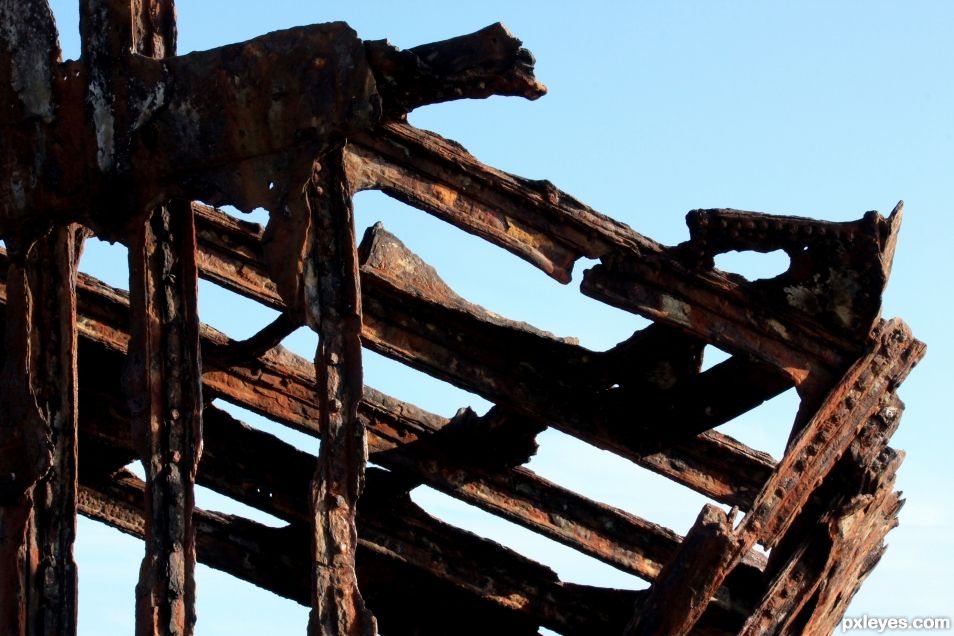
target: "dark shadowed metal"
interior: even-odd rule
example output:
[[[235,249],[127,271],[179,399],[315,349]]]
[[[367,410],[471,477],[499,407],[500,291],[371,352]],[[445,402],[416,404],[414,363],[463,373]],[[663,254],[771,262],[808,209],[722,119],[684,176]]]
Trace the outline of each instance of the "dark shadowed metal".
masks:
[[[536,634],[541,627],[565,634],[829,634],[880,555],[902,505],[893,483],[904,454],[887,446],[904,408],[895,391],[925,350],[899,319],[882,320],[879,309],[902,217],[900,203],[887,218],[873,211],[848,224],[715,208],[688,213],[689,241],[667,247],[594,210],[550,183],[517,177],[481,163],[458,144],[406,122],[413,108],[455,99],[508,95],[537,100],[547,90],[533,75],[533,56],[500,23],[453,39],[402,50],[385,41],[364,41],[344,22],[301,27],[178,57],[173,0],[81,0],[82,59],[63,63],[46,0],[0,1],[0,234],[8,249],[0,256],[3,343],[0,418],[0,633],[21,636],[76,634],[77,577],[72,555],[77,510],[146,542],[135,603],[137,635],[190,635],[196,623],[194,570],[196,559],[312,608],[308,631],[315,636],[428,635]],[[582,293],[654,321],[604,353],[492,313],[458,296],[432,268],[378,223],[357,240],[351,197],[373,188],[504,248],[566,284],[579,258],[600,259],[581,280]],[[732,509],[707,504],[687,536],[554,484],[523,466],[536,451],[536,436],[549,426],[643,466]],[[423,483],[650,582],[649,590],[635,592],[565,583],[548,567],[428,515],[408,495]],[[450,419],[427,412],[363,385],[362,346],[489,400],[495,405],[482,417],[465,407]],[[787,450],[779,460],[718,432],[718,427],[794,386],[801,399]],[[197,307],[198,276],[282,313],[257,334],[239,342],[200,323]],[[130,257],[129,295],[76,272],[84,238],[90,234],[126,245]],[[714,268],[714,257],[729,250],[777,251],[792,259],[787,272],[754,283]],[[322,440],[318,457],[302,452],[212,406],[219,398]],[[194,507],[196,483],[286,521],[280,529]],[[278,344],[302,324],[320,336],[314,360],[301,359]],[[267,227],[234,219],[216,206],[269,210]],[[703,371],[701,354],[710,343],[731,356]],[[144,481],[124,468],[137,458],[144,463]]]

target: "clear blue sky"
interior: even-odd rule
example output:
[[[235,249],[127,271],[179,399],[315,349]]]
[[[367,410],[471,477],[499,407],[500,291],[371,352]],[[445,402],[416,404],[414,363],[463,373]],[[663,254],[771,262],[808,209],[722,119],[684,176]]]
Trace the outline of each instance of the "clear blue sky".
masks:
[[[466,33],[501,20],[537,55],[537,75],[551,93],[535,103],[508,97],[432,106],[411,115],[412,123],[460,141],[484,162],[527,177],[546,178],[583,201],[664,244],[685,240],[684,213],[698,207],[728,207],[837,220],[855,219],[871,208],[887,214],[899,199],[905,199],[905,218],[884,309],[885,317],[901,315],[929,346],[928,355],[899,392],[909,407],[892,445],[908,452],[897,483],[908,499],[886,555],[847,613],[905,617],[953,615],[952,415],[949,407],[954,351],[948,331],[951,310],[954,183],[954,43],[954,4],[946,2],[586,2],[365,2],[178,0],[180,52],[210,48],[290,26],[344,19],[367,39],[388,38],[403,48]],[[357,197],[358,232],[378,219],[433,265],[460,294],[495,311],[603,349],[628,335],[645,321],[582,297],[577,290],[583,263],[565,288],[513,256],[374,193]],[[556,481],[685,533],[704,500],[621,460],[549,431],[530,467]],[[142,548],[137,541],[81,519],[77,552],[81,576],[81,634],[129,634],[132,628],[133,590]],[[199,574],[199,635],[303,633],[308,611],[203,567]],[[423,489],[414,495],[431,513],[513,547],[554,567],[565,580],[637,588],[639,581],[513,526]],[[368,354],[367,383],[444,415],[468,404],[483,411],[485,401]],[[797,403],[788,393],[724,430],[778,457]],[[239,338],[269,321],[269,312],[203,283],[199,308],[205,321]],[[92,244],[82,268],[124,288],[125,257],[121,248]],[[76,0],[53,1],[66,57],[78,56]],[[781,269],[782,262],[720,261],[724,267],[751,274]],[[315,338],[297,333],[285,346],[311,358]],[[228,502],[201,491],[198,505],[232,511]],[[287,437],[314,452],[314,440]]]

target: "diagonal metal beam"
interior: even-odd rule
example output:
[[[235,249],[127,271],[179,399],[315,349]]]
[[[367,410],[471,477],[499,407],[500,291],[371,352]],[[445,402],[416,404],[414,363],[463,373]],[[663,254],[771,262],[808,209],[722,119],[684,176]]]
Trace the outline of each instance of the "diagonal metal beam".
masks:
[[[691,575],[681,576],[686,570],[673,569],[671,576],[657,579],[650,591],[647,601],[638,612],[631,634],[656,633],[660,625],[665,625],[665,633],[686,634],[691,630],[708,605],[709,600],[746,552],[758,541],[771,549],[778,545],[810,497],[832,470],[841,456],[850,449],[858,434],[874,414],[893,407],[895,399],[893,392],[923,355],[925,345],[913,338],[905,323],[895,319],[879,326],[867,351],[857,360],[836,385],[812,419],[801,431],[759,494],[752,508],[734,530],[731,517],[713,506],[707,506],[690,534],[708,538],[706,559],[691,569]],[[690,544],[684,543],[675,561],[686,563],[692,558]],[[679,608],[674,614],[667,611],[669,607]]]
[[[688,331],[731,352],[750,354],[782,369],[799,384],[816,368],[840,373],[862,348],[868,331],[877,320],[880,303],[866,300],[879,297],[885,283],[901,214],[885,219],[873,212],[843,231],[831,234],[829,224],[819,223],[818,236],[812,237],[813,221],[745,212],[741,223],[765,228],[761,235],[783,236],[785,247],[800,253],[804,247],[819,265],[833,264],[832,273],[821,274],[860,285],[866,302],[856,305],[849,290],[833,287],[817,292],[811,285],[813,269],[806,278],[794,275],[779,282],[771,292],[700,263],[715,254],[706,243],[719,244],[719,231],[698,232],[689,245],[669,249],[602,215],[546,182],[533,181],[507,174],[480,163],[459,145],[402,122],[384,122],[371,132],[360,135],[348,147],[348,166],[357,190],[376,189],[483,238],[527,260],[561,282],[569,282],[573,264],[580,257],[599,258],[604,262],[586,273],[581,291],[598,299]],[[825,303],[836,297],[840,305],[822,314],[812,311],[812,302]],[[866,254],[862,262],[839,262],[836,255],[856,251]],[[715,224],[728,228],[729,220],[718,217]],[[846,313],[853,314],[844,325],[839,318]],[[712,214],[695,215],[706,221]],[[796,290],[786,296],[782,288]]]
[[[549,568],[525,558],[499,545],[448,525],[431,517],[412,503],[405,493],[393,489],[385,475],[376,474],[369,482],[367,497],[362,500],[359,528],[362,546],[422,575],[441,581],[443,585],[481,599],[498,608],[526,616],[537,623],[567,634],[591,634],[593,629],[619,631],[627,615],[623,604],[637,602],[638,593],[562,583]],[[259,447],[265,452],[281,448],[280,462],[268,462],[262,453],[252,464],[231,461],[228,454],[217,458],[200,468],[199,481],[222,493],[272,512],[265,500],[276,500],[294,526],[304,529],[309,522],[308,479],[316,464],[316,458],[293,449],[273,438]],[[299,479],[277,479],[266,493],[255,493],[257,476],[275,472],[275,467],[282,467],[284,475],[298,475]],[[94,467],[84,465],[81,469],[82,484],[93,487],[105,477]],[[141,489],[141,482],[128,475],[122,480]],[[299,558],[308,553],[307,542],[301,542],[306,551]],[[262,439],[270,436],[258,433]]]
[[[637,379],[651,377],[661,379],[664,389],[695,372],[690,364],[677,372],[669,352],[679,352],[677,359],[694,354],[685,351],[684,340],[665,327],[652,327],[621,349],[601,354],[552,338],[523,324],[504,321],[457,297],[421,262],[402,281],[382,274],[387,267],[363,266],[364,343],[438,377],[478,393],[495,402],[515,402],[518,408],[539,408],[532,416],[546,423],[563,426],[568,433],[618,453],[722,502],[745,507],[761,486],[775,461],[717,432],[698,433],[726,421],[791,386],[791,382],[774,369],[744,356],[722,364],[692,383],[692,390],[713,397],[693,412],[695,401],[686,401],[677,390],[669,398],[651,399],[666,394]],[[261,227],[234,219],[207,206],[195,205],[200,251],[200,275],[231,290],[283,311],[284,305],[265,271],[260,243]],[[589,399],[606,406],[573,420],[567,416],[581,409],[568,407],[566,414],[548,405],[554,391],[547,381],[568,382],[556,370],[566,370],[603,380],[600,395],[589,394]],[[518,344],[538,367],[548,371],[544,380],[539,378],[530,390],[511,377],[526,368],[501,354],[494,366],[488,366],[489,352],[511,351]],[[647,436],[638,427],[628,439],[622,422],[631,420],[627,406],[653,407],[666,425],[645,421],[652,430]],[[484,357],[468,361],[467,368],[454,368],[452,361],[478,349]],[[411,253],[398,250],[389,261],[405,260],[405,268],[420,261]],[[595,432],[591,423],[601,417],[610,423]],[[604,391],[615,382],[632,391]],[[582,396],[584,391],[575,385],[565,393]],[[752,378],[739,388],[733,378]],[[422,338],[419,346],[409,346],[412,338]],[[404,311],[400,326],[394,311]],[[443,290],[436,299],[433,290]],[[517,343],[504,348],[502,342]]]
[[[597,503],[559,487],[522,468],[508,468],[525,460],[517,458],[525,444],[518,439],[496,437],[493,431],[510,422],[531,435],[537,433],[534,425],[497,408],[485,416],[471,435],[451,430],[434,437],[461,417],[450,420],[423,411],[366,387],[358,412],[368,429],[373,461],[427,483],[443,491],[540,532],[637,576],[652,579],[678,543],[678,535],[643,519]],[[210,329],[203,329],[206,397],[219,396],[317,436],[320,410],[313,394],[314,366],[287,352],[271,352],[249,369],[222,352],[232,351],[228,340]],[[99,371],[84,374],[85,394],[93,408],[111,404],[111,414],[126,410],[109,397],[117,392],[118,372],[128,336],[123,327],[128,315],[123,295],[83,275],[80,287],[80,322],[86,350],[83,360],[99,360]],[[486,448],[480,465],[465,460],[460,449]],[[248,441],[247,448],[256,448],[260,442]],[[86,420],[86,427],[105,418]],[[672,457],[657,459],[662,462],[673,461]]]
[[[357,556],[358,573],[374,610],[391,633],[399,635],[444,636],[447,624],[460,623],[460,633],[466,636],[481,636],[492,631],[520,636],[533,636],[538,633],[537,625],[532,619],[470,593],[463,591],[368,544],[359,544]],[[274,593],[307,606],[310,601],[310,568],[301,556],[309,551],[309,533],[303,524],[294,524],[281,528],[272,528],[239,517],[197,509],[195,515],[197,553],[199,561]],[[106,479],[89,480],[80,490],[80,511],[86,516],[141,539],[144,532],[141,501],[143,485],[126,473]]]

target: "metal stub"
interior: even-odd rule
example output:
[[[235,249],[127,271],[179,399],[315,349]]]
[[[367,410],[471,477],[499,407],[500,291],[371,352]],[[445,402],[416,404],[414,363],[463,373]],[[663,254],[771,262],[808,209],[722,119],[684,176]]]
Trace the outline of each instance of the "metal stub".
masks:
[[[528,99],[537,99],[546,93],[546,87],[533,76],[534,59],[531,53],[499,22],[474,33],[405,50],[399,49],[386,40],[368,41],[365,46],[382,96],[386,113],[391,117],[402,118],[410,111],[420,106],[463,98],[484,98],[494,95],[522,96]]]

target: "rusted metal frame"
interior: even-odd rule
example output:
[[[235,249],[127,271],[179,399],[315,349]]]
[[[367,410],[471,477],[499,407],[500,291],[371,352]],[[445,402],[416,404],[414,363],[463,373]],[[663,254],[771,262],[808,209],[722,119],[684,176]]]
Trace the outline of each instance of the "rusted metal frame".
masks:
[[[679,481],[719,501],[746,508],[764,483],[775,462],[771,458],[717,432],[709,431],[697,438],[675,442],[668,450],[636,456],[634,460],[650,469],[675,478]],[[229,289],[280,310],[285,309],[272,283],[265,274],[261,258],[261,227],[237,220],[206,206],[195,206],[200,243],[200,258],[203,265],[200,275]],[[365,269],[362,274],[367,281],[363,284],[365,331],[369,331],[368,319],[381,303],[375,300],[375,287],[369,270]],[[627,360],[639,360],[645,347],[652,351],[658,347],[652,342],[638,342],[635,347],[627,346],[624,353]],[[765,369],[765,365],[746,366],[739,361],[723,363],[719,369],[735,367],[733,373],[747,374],[746,369]],[[777,383],[777,372],[766,371],[759,380],[759,386],[775,385],[778,390],[785,385]],[[775,394],[767,390],[753,393],[749,408]],[[619,365],[617,352],[607,352],[606,363],[611,368]],[[675,439],[693,429],[686,419],[683,426],[672,425],[679,433]],[[420,304],[411,313],[425,316],[429,310]],[[624,368],[619,377],[632,379],[631,370]],[[719,414],[714,404],[707,404],[713,414]],[[282,420],[293,426],[301,426],[302,422]],[[721,417],[729,418],[730,414],[723,412]],[[722,371],[711,370],[714,376]],[[412,298],[405,293],[400,298]],[[668,427],[667,435],[674,432]]]
[[[374,462],[397,473],[421,478],[432,487],[525,527],[646,580],[654,580],[663,565],[671,559],[682,539],[672,531],[618,509],[588,499],[548,481],[525,468],[517,467],[507,471],[482,469],[478,459],[448,450],[440,432],[427,438],[372,455]],[[749,577],[756,578],[765,564],[764,558],[753,552],[747,558],[745,565]],[[729,581],[734,596],[745,597],[745,590]]]
[[[650,605],[656,615],[639,617],[640,625],[651,626],[665,622],[669,634],[687,634],[707,607],[708,601],[740,559],[757,541],[770,548],[775,547],[788,530],[796,516],[850,445],[872,414],[892,405],[894,389],[923,355],[924,345],[913,338],[905,324],[896,319],[882,324],[876,332],[868,351],[856,361],[830,393],[812,420],[804,427],[759,494],[752,508],[733,531],[732,517],[713,507],[707,507],[693,531],[705,533],[704,527],[714,528],[721,548],[693,570],[693,575],[665,591],[666,601],[684,610],[677,616],[660,616],[667,611],[660,605]],[[631,633],[655,633],[649,628]],[[677,560],[691,558],[687,556],[677,556]]]
[[[214,407],[207,407],[204,421],[206,425],[206,446],[198,477],[198,483],[293,523],[307,523],[308,478],[314,471],[315,459],[268,435],[245,426]],[[409,563],[438,572],[455,572],[462,557],[454,558],[452,563],[434,562],[433,543],[442,544],[436,538],[449,531],[410,508],[406,513],[419,530],[405,534],[395,531],[404,524],[404,507],[394,508],[396,497],[400,498],[407,487],[399,473],[390,473],[386,477],[370,483],[359,512],[359,530],[363,539],[371,532]],[[85,436],[83,457],[91,457],[89,444],[94,438],[108,444],[129,444],[123,423],[113,421],[116,417],[108,389],[88,384],[87,390],[105,391],[90,399],[102,411],[85,410],[83,426]],[[512,590],[503,592],[507,576],[486,589],[501,591],[494,593],[495,602],[510,606],[513,602]],[[464,554],[472,552],[467,542],[475,540],[464,532],[447,540]],[[477,583],[472,570],[466,570],[457,580],[456,587],[465,583],[473,591]],[[716,623],[730,619],[742,624],[730,605],[722,606],[724,618],[714,617]],[[746,587],[730,583],[729,598],[747,598]],[[618,519],[604,517],[597,520],[599,524],[617,523]],[[543,516],[553,513],[548,507],[533,515]],[[532,602],[522,611],[531,611],[537,604]],[[572,509],[561,513],[572,519]],[[486,556],[481,560],[491,562],[493,558]],[[759,572],[746,566],[755,576]]]
[[[414,429],[407,429],[402,423],[402,419],[415,414],[413,407],[396,403],[390,404],[391,400],[372,394],[371,398],[376,406],[373,407],[374,416],[380,420],[381,414],[386,410],[401,414],[391,416],[392,420],[377,426],[372,430],[395,430],[399,431],[394,437],[398,439],[408,439],[408,432]],[[245,501],[251,505],[255,505],[257,500],[258,505],[262,505],[261,492],[267,492],[272,496],[268,497],[268,502],[279,502],[288,499],[280,495],[279,491],[273,488],[262,488],[260,493],[256,487],[256,492],[249,496],[247,495]],[[214,466],[215,459],[214,446],[215,442],[213,437],[209,437],[205,451],[206,455],[202,467]],[[425,420],[419,420],[417,427],[419,427],[419,433],[436,428],[438,424]],[[598,518],[593,522],[602,524],[618,522],[622,520],[611,515],[609,518]],[[243,447],[260,449],[264,446],[261,440],[239,445]],[[206,361],[211,370],[215,362],[215,354],[207,356]],[[286,458],[273,463],[277,465],[286,466],[292,463]],[[228,461],[234,464],[237,456],[233,453],[228,453]],[[654,546],[656,539],[652,539],[652,533],[647,540]],[[226,483],[241,483],[233,479],[228,479]],[[226,491],[232,496],[238,496],[234,491]],[[101,307],[106,303],[100,302],[96,304]],[[202,473],[200,469],[200,483],[202,480]],[[223,487],[220,481],[218,489]],[[106,402],[101,399],[96,402]],[[568,512],[563,514],[568,515],[573,514]],[[544,511],[543,515],[550,515]],[[560,523],[554,520],[553,524]],[[248,482],[240,481],[244,484]],[[647,522],[642,522],[644,526]],[[636,529],[640,529],[637,524]],[[309,382],[305,383],[310,386]]]
[[[731,521],[720,508],[711,504],[706,504],[672,560],[662,570],[624,632],[628,636],[641,634],[664,636],[687,633],[693,624],[684,625],[687,616],[700,616],[715,591],[705,587],[699,588],[697,581],[700,574],[717,565],[725,551],[731,547],[732,529]]]
[[[360,411],[375,435],[373,460],[387,467],[408,472],[455,496],[461,497],[498,514],[512,501],[509,518],[539,532],[549,526],[549,534],[578,549],[647,578],[672,554],[674,534],[649,522],[591,501],[560,488],[519,467],[499,475],[473,466],[453,467],[448,443],[438,441],[429,452],[415,446],[415,439],[424,440],[447,425],[447,420],[423,412],[368,389]],[[240,484],[241,492],[227,491],[230,496],[241,496],[248,505],[267,506],[265,510],[288,519],[288,508],[282,509],[283,490],[274,486],[274,476],[269,474],[256,481],[243,472],[243,480],[230,479],[228,483]],[[236,463],[243,449],[261,449],[266,446],[262,439],[246,440],[239,435],[230,443],[231,452],[216,452],[224,437],[214,435],[216,428],[208,430],[203,466],[212,466],[220,454],[228,466]],[[86,321],[86,338],[107,333],[101,344],[117,352],[112,331],[98,328],[95,322]],[[87,394],[92,405],[109,409],[111,390],[106,388],[94,398],[94,384],[87,384]],[[116,374],[108,374],[107,349],[94,354],[103,368],[89,378],[92,383]],[[206,358],[209,373],[214,373],[215,355]],[[287,458],[273,462],[277,466],[286,467],[295,463]],[[224,416],[215,409],[207,406],[206,413],[215,413],[215,424]],[[102,310],[109,304],[104,298],[92,305]],[[407,455],[398,450],[400,444],[410,445]],[[578,532],[581,538],[575,544],[567,540]],[[96,420],[103,424],[108,418],[108,410]],[[627,548],[636,556],[622,557]],[[300,360],[300,367],[307,369],[311,366]],[[619,530],[608,535],[607,527]],[[281,400],[273,398],[269,402],[277,405]],[[304,379],[305,392],[311,381]],[[751,565],[762,567],[757,558]],[[445,478],[443,470],[453,474]],[[529,502],[526,510],[520,502]],[[318,417],[316,404],[313,417]],[[303,475],[312,474],[307,468]],[[606,535],[606,541],[597,538]]]
[[[585,626],[600,626],[621,618],[617,603],[635,601],[637,594],[561,583],[552,571],[494,543],[433,519],[414,505],[402,490],[393,488],[393,477],[378,471],[369,482],[368,493],[362,500],[359,527],[363,546],[442,580],[445,584],[487,600],[498,606],[529,615],[539,622],[561,630],[567,625],[577,626],[573,633],[585,633]],[[314,471],[316,459],[268,435],[240,425],[223,413],[208,417],[210,430],[208,461],[203,461],[199,474],[200,482],[226,495],[306,527],[309,521],[307,476]],[[89,479],[90,473],[84,468],[80,478]],[[107,432],[100,429],[100,440]]]
[[[100,307],[105,303],[99,302],[98,302],[94,304],[96,305],[94,306]]]
[[[815,628],[805,631],[820,620],[836,619],[844,610],[856,586],[884,551],[883,537],[897,524],[896,517],[900,504],[899,493],[892,493],[896,473],[903,459],[903,453],[889,448],[886,443],[899,423],[904,404],[891,393],[882,407],[873,414],[796,520],[773,550],[766,573],[773,580],[770,588],[748,622],[749,633],[815,633]],[[819,597],[825,597],[830,605],[819,611]],[[788,590],[788,594],[772,594],[771,588]],[[818,633],[829,633],[833,628],[819,629]]]
[[[670,531],[619,510],[589,500],[549,482],[523,468],[489,470],[463,458],[464,450],[474,450],[474,445],[447,435],[448,420],[424,412],[368,389],[359,412],[372,435],[373,461],[395,472],[393,478],[413,486],[421,479],[441,490],[559,540],[574,548],[649,580],[675,550],[680,538]],[[225,468],[242,465],[242,454],[251,450],[256,457],[268,447],[265,438],[256,438],[211,405],[205,409],[205,442],[203,465],[207,468],[222,460]],[[267,511],[283,518],[290,518],[283,489],[275,486],[278,474],[252,478],[249,470],[243,470],[240,482],[245,503],[267,507]],[[111,392],[108,386],[88,385],[87,395],[98,395],[90,401],[108,410],[96,422],[107,423]],[[272,462],[277,466],[287,467],[295,463],[288,457],[281,457]],[[754,570],[765,566],[759,558],[755,557],[748,563]],[[104,370],[109,368],[104,350],[98,355]],[[204,358],[210,370],[216,365],[215,355]],[[233,432],[225,436],[219,429],[228,424]],[[304,483],[310,473],[307,469],[297,481]],[[491,454],[480,453],[484,464]]]
[[[821,584],[827,587],[832,568],[852,559],[846,550],[852,550],[852,541],[869,541],[857,520],[863,516],[866,524],[870,519],[866,512],[859,516],[859,509],[870,508],[869,502],[874,498],[881,499],[891,488],[903,455],[887,447],[887,442],[900,420],[903,404],[892,394],[887,401],[887,405],[873,414],[820,487],[773,551],[765,572],[770,581],[760,603],[754,607],[745,627],[746,634],[781,633],[800,633],[807,621],[803,607],[814,605],[813,597]],[[863,550],[866,555],[872,554],[892,524],[882,524],[880,538],[868,542],[872,547]],[[849,533],[840,532],[847,527],[852,528]]]
[[[132,240],[129,249],[130,293],[130,336],[125,379],[134,443],[141,457],[146,477],[146,550],[136,591],[137,634],[141,636],[156,634],[192,634],[195,621],[195,549],[192,519],[195,476],[202,448],[202,399],[194,225],[190,206],[180,201],[152,211]]]
[[[324,405],[319,414],[321,441],[318,464],[311,485],[311,501],[314,518],[314,594],[308,629],[311,635],[354,635],[371,636],[377,632],[376,622],[360,594],[354,562],[357,539],[355,517],[363,486],[368,450],[365,427],[357,412],[362,393],[363,379],[360,336],[362,321],[361,295],[350,188],[343,171],[341,150],[328,152],[315,162],[311,179],[304,187],[302,199],[289,204],[289,216],[307,224],[302,277],[306,320],[320,337],[315,362],[318,402]]]
[[[6,315],[0,407],[0,605],[0,633],[22,636],[76,634],[77,582],[72,550],[75,533],[76,448],[76,251],[73,245],[80,240],[69,225],[53,227],[42,219],[56,195],[48,185],[49,140],[61,141],[57,134],[57,108],[62,97],[57,85],[61,54],[52,13],[46,0],[24,0],[0,5],[0,101],[0,135],[3,139],[0,161],[0,235],[12,249],[15,261],[6,273],[10,293]]]
[[[545,181],[533,181],[502,172],[479,162],[458,144],[433,133],[399,122],[384,122],[368,134],[352,139],[347,148],[347,167],[356,190],[378,189],[402,201],[439,217],[471,233],[478,235],[526,260],[560,282],[570,282],[574,262],[581,257],[597,258],[621,247],[655,251],[661,249],[660,245],[638,234],[625,225],[598,213]]]
[[[481,636],[491,631],[522,636],[537,635],[537,622],[526,616],[455,587],[366,543],[360,543],[357,555],[357,568],[375,612],[390,633],[399,635],[444,636],[448,624],[460,623],[460,633],[469,636]],[[310,604],[311,570],[299,555],[308,551],[309,534],[305,522],[281,528],[272,528],[241,518],[196,508],[195,515],[197,552],[199,561],[306,606]],[[84,515],[138,538],[143,538],[144,524],[142,516],[142,483],[127,473],[119,473],[108,480],[98,479],[83,486],[80,492],[80,510]]]
[[[677,442],[667,450],[643,455],[631,453],[636,461],[650,469],[669,476],[719,501],[746,508],[767,478],[775,462],[770,457],[716,432],[710,430],[697,438]],[[273,299],[271,306],[284,309],[276,292],[268,292],[271,283],[257,287],[256,280],[268,281],[267,277],[258,274],[262,267],[260,258],[255,253],[257,241],[249,235],[255,228],[207,208],[194,206],[200,235],[200,258],[206,264],[199,274],[214,281],[229,280],[227,287],[253,297],[255,288],[264,290],[258,300]],[[290,385],[280,377],[288,373],[305,381],[309,374],[269,372],[271,355],[247,366],[232,366],[231,373],[242,374],[244,380],[214,369],[206,373],[206,383],[227,395],[241,393],[246,404],[251,409],[299,429],[313,432],[318,411],[307,405],[311,399],[294,390],[295,384]],[[365,316],[369,317],[379,303],[371,302],[374,293],[371,279],[364,286]],[[258,396],[235,384],[242,381],[256,387],[271,381],[274,389]],[[752,407],[773,393],[753,393]],[[219,346],[205,345],[207,355],[214,355]],[[629,348],[626,352],[629,359],[638,358],[638,351]],[[763,384],[774,377],[767,373],[760,379]],[[222,335],[212,339],[226,345],[227,341]],[[739,363],[730,361],[719,366],[733,367]],[[720,414],[713,404],[709,404],[713,414]],[[616,366],[616,362],[607,357],[608,366]],[[722,372],[713,368],[710,373],[717,376]],[[281,354],[281,359],[290,360],[289,354]],[[728,413],[722,412],[721,417],[729,417]],[[417,313],[429,311],[421,308]]]
[[[719,444],[716,432],[687,440],[659,455],[688,454],[696,447],[691,470],[684,470],[688,463],[658,461],[660,457],[648,459],[657,449],[654,430],[639,430],[634,440],[621,433],[622,422],[631,418],[631,407],[657,398],[669,408],[656,407],[673,420],[685,414],[685,398],[672,402],[660,389],[638,391],[627,400],[616,400],[610,386],[615,380],[600,373],[599,354],[519,327],[441,292],[444,285],[432,270],[414,266],[415,256],[377,229],[362,244],[362,267],[365,296],[364,343],[368,348],[484,397],[524,415],[651,468],[708,495],[725,499],[726,494],[709,487],[710,482],[720,482],[735,490],[728,495],[733,503],[760,489],[767,471],[773,464],[771,458],[753,453],[733,452],[730,457],[718,450],[737,450],[738,443]],[[782,391],[788,383],[776,383],[768,373],[762,382],[744,388],[756,399],[742,407],[741,412]],[[738,414],[709,404],[710,410],[691,411],[711,428]],[[720,371],[710,371],[704,377],[722,378]],[[708,391],[715,399],[724,391]],[[703,380],[693,384],[698,391]]]
[[[858,336],[849,339],[784,303],[768,302],[758,288],[717,271],[707,271],[683,264],[681,250],[670,250],[599,214],[545,182],[532,182],[483,166],[458,145],[400,122],[385,122],[371,134],[359,136],[348,148],[348,167],[357,189],[377,189],[486,239],[526,259],[561,282],[569,282],[573,261],[583,256],[605,260],[584,278],[583,292],[613,305],[689,330],[731,352],[748,353],[786,370],[795,382],[802,382],[814,365],[842,370],[862,346]],[[766,223],[784,225],[785,218],[751,214]],[[894,239],[885,239],[882,257],[890,261],[889,247]]]
[[[391,469],[409,471],[437,488],[538,531],[644,578],[651,578],[671,553],[673,533],[642,519],[590,501],[557,486],[520,467],[504,472],[489,471],[470,464],[456,466],[448,442],[439,440],[427,454],[414,449],[416,440],[426,440],[450,422],[367,388],[358,411],[369,429],[373,461]],[[268,354],[252,369],[233,364],[226,354],[231,346],[225,337],[207,328],[203,330],[205,396],[219,396],[317,436],[318,406],[313,394],[314,366],[288,352]],[[80,295],[82,335],[115,352],[125,352],[126,333],[121,326],[126,322],[125,298],[119,293],[81,274]],[[650,456],[659,462],[692,461],[692,457],[681,459]],[[529,509],[516,503],[507,510],[509,502],[529,501]],[[570,542],[576,533],[591,540]],[[401,446],[408,446],[409,454],[393,451]],[[96,354],[105,365],[106,350]],[[616,529],[601,541],[608,528]],[[461,479],[447,477],[451,474],[467,476]]]
[[[3,429],[8,429],[1,452],[5,474],[0,485],[0,557],[5,575],[0,583],[0,625],[5,633],[28,635],[76,634],[78,583],[73,551],[76,520],[76,428],[77,424],[76,311],[76,278],[77,242],[83,239],[74,226],[58,227],[21,249],[25,254],[13,260],[7,272],[9,296],[7,305],[5,361],[3,371]]]
[[[881,469],[875,483],[864,488],[868,492],[850,497],[842,496],[808,533],[799,533],[804,538],[783,568],[775,575],[761,602],[753,611],[741,633],[753,636],[760,634],[830,634],[857,588],[884,551],[884,539],[887,533],[897,525],[897,515],[902,503],[898,493],[893,491],[894,477],[904,455],[890,452],[891,459]]]

